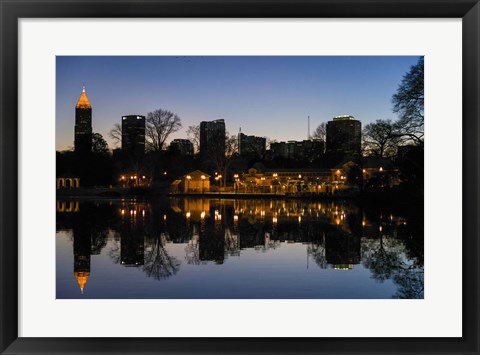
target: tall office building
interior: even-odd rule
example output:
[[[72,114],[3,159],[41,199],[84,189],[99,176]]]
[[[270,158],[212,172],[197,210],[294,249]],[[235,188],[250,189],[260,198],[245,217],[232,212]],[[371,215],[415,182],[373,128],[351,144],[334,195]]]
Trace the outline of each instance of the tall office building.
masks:
[[[355,162],[359,162],[361,155],[361,122],[352,116],[346,115],[342,116],[337,116],[327,123],[326,130],[326,153],[329,164],[333,166],[345,160],[351,160]]]
[[[248,136],[242,133],[238,133],[239,154],[243,156],[264,156],[266,149],[266,138],[262,137],[252,136]]]
[[[200,154],[202,157],[207,159],[216,154],[220,152],[225,152],[225,140],[226,134],[225,121],[222,119],[211,121],[202,121],[200,124]]]
[[[182,155],[193,155],[194,153],[194,148],[193,144],[190,140],[186,139],[174,139],[170,144],[170,148],[176,151]]]
[[[293,141],[283,142],[277,142],[271,143],[270,147],[271,153],[273,157],[280,156],[284,158],[306,160],[312,161],[319,158],[323,156],[324,146],[324,142],[320,140],[313,140]]]
[[[145,152],[145,116],[137,115],[128,115],[122,117],[122,150],[128,154],[135,157],[141,157]]]
[[[74,140],[74,149],[76,153],[84,154],[91,152],[92,148],[92,107],[90,103],[86,94],[85,87],[83,87],[81,95],[76,105],[75,110],[75,117]]]

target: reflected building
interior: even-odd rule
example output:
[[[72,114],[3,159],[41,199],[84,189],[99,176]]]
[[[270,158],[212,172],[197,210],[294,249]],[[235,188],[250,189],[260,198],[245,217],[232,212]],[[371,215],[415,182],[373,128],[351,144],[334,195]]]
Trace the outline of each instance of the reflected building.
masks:
[[[122,233],[121,240],[121,253],[120,258],[122,266],[139,266],[144,264],[144,239],[137,233]]]
[[[121,236],[120,245],[120,263],[124,266],[139,266],[144,264],[144,250],[145,228],[144,222],[146,206],[145,204],[136,203],[134,204],[127,204],[122,206],[120,212],[121,216],[120,231]]]
[[[332,264],[335,269],[351,269],[356,264],[360,264],[361,246],[361,237],[344,232],[339,229],[335,230],[331,230],[325,234],[325,254],[327,263]]]
[[[249,218],[241,218],[238,224],[238,232],[240,248],[243,249],[248,248],[252,248],[265,245],[265,239],[266,227],[264,223],[260,223],[260,221],[250,221]]]
[[[210,212],[210,218],[206,218],[199,232],[199,259],[202,261],[214,261],[218,264],[223,264],[225,257],[225,229],[222,220],[222,216],[219,211],[212,208]]]
[[[84,86],[82,90],[81,96],[77,102],[75,109],[75,117],[74,140],[74,151],[79,154],[86,154],[92,152],[92,107],[88,99]]]
[[[56,212],[67,213],[78,213],[80,210],[80,205],[79,201],[67,201],[57,200],[56,203]]]
[[[84,289],[90,274],[91,250],[92,248],[91,235],[88,229],[83,225],[83,224],[79,223],[74,226],[73,233],[73,242],[74,264],[74,275],[80,288],[81,293],[83,294]]]
[[[83,293],[88,280],[91,275],[91,255],[99,255],[107,243],[108,229],[108,224],[112,221],[113,213],[111,207],[107,204],[97,204],[90,201],[66,201],[70,209],[74,205],[77,213],[63,213],[57,210],[56,219],[57,230],[66,230],[71,232],[73,243],[73,272],[81,292]],[[63,201],[60,201],[61,209]]]

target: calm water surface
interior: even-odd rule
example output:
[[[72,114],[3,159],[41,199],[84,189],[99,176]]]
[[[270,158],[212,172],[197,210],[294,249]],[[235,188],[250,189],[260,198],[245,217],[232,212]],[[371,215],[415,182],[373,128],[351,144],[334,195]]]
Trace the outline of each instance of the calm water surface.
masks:
[[[423,211],[412,207],[394,210],[386,207],[364,208],[349,202],[288,200],[172,198],[152,201],[130,200],[58,200],[56,228],[56,298],[121,298],[186,299],[199,298],[294,299],[423,298]]]

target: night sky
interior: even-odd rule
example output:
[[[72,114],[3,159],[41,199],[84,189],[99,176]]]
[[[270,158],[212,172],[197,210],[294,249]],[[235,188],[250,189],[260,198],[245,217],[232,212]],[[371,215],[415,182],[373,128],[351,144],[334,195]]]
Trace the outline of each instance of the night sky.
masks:
[[[317,56],[286,56],[181,57],[167,56],[162,57],[78,56],[58,56],[56,62],[56,150],[72,148],[75,117],[75,106],[84,85],[93,110],[92,115],[93,131],[102,134],[113,149],[108,133],[115,123],[120,123],[122,115],[135,114],[145,115],[158,108],[167,109],[178,114],[182,120],[183,128],[168,139],[185,138],[187,126],[199,124],[203,120],[225,119],[227,131],[237,133],[240,127],[244,134],[269,137],[278,141],[307,139],[307,115],[311,118],[311,133],[321,122],[326,122],[338,115],[352,115],[364,125],[378,119],[395,119],[392,109],[391,99],[406,72],[418,61],[418,57],[406,56],[351,57]]]

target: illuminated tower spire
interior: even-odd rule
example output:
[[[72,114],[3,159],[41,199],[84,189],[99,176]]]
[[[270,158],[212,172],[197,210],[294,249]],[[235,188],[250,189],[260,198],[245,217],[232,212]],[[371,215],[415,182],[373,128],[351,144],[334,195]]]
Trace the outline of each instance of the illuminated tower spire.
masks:
[[[77,102],[76,107],[77,108],[86,108],[90,109],[92,108],[90,103],[86,94],[85,85],[83,85],[82,92],[80,97]]]
[[[76,278],[81,291],[81,294],[83,294],[83,291],[86,284],[89,276],[89,272],[75,272],[74,274]]]
[[[92,148],[92,107],[86,94],[85,85],[83,85],[82,92],[79,98],[75,107],[75,140],[74,144],[75,148],[75,152],[81,154],[85,154],[91,152]]]

